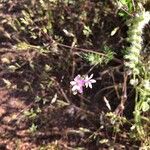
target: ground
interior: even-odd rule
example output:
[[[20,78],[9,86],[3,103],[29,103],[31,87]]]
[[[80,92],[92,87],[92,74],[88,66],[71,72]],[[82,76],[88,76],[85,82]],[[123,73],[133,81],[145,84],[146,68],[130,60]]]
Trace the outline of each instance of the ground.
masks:
[[[108,101],[111,107],[111,111],[116,112],[119,117],[123,115],[128,119],[133,119],[134,101],[131,101],[135,94],[134,89],[130,86],[127,87],[128,99],[125,104],[125,109],[123,113],[119,106],[120,102],[121,89],[120,87],[124,82],[124,74],[121,48],[122,50],[127,43],[124,39],[127,35],[127,27],[124,20],[116,15],[117,9],[111,1],[106,2],[89,1],[81,3],[81,11],[85,9],[88,12],[94,12],[87,15],[87,21],[82,15],[80,20],[75,16],[74,7],[71,7],[71,4],[64,6],[64,11],[60,11],[61,3],[58,8],[52,8],[56,17],[52,22],[58,43],[55,43],[51,38],[44,35],[45,39],[41,36],[37,41],[29,38],[29,34],[16,33],[11,25],[11,18],[15,19],[19,16],[24,5],[31,2],[27,0],[23,1],[13,1],[9,0],[5,2],[0,2],[0,35],[0,134],[0,150],[77,150],[100,150],[115,149],[120,150],[129,149],[138,150],[141,143],[130,136],[129,131],[131,124],[121,124],[121,131],[116,132],[120,128],[113,128],[118,125],[111,123],[111,119],[104,114],[110,112],[105,101]],[[79,55],[92,49],[97,52],[96,49],[102,49],[106,43],[112,47],[117,57],[104,66],[92,68],[89,64],[84,62]],[[86,73],[93,72],[97,82],[93,89],[88,89],[85,95],[72,95],[70,87],[70,82],[77,73]],[[101,18],[100,25],[97,21],[93,26],[93,35],[88,34],[84,35],[82,34],[84,20],[88,24],[92,24],[91,19],[93,19],[96,12],[93,8],[97,8],[100,13]],[[73,48],[72,38],[66,36],[62,31],[63,27],[69,28],[71,23],[72,27],[76,32],[78,47],[84,48]],[[36,46],[48,41],[51,45],[49,53],[43,53],[38,51]],[[15,47],[22,39],[36,47],[27,47],[27,45],[22,45],[25,47]],[[74,20],[69,21],[68,13],[73,13]],[[63,24],[63,20],[60,16],[64,13],[67,21]],[[117,29],[115,34],[110,36],[114,29]],[[122,118],[117,120],[118,124]],[[38,32],[38,29],[33,32]],[[150,35],[146,34],[147,38]],[[32,3],[36,2],[33,0]],[[37,22],[37,24],[42,22]],[[74,21],[76,21],[74,26]]]

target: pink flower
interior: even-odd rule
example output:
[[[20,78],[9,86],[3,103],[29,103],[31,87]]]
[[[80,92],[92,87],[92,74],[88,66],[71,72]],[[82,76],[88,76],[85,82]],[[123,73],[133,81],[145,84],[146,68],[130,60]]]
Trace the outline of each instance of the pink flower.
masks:
[[[74,95],[78,93],[76,92],[83,93],[83,88],[85,85],[86,89],[88,87],[92,88],[92,83],[95,83],[97,81],[93,79],[92,80],[93,75],[93,73],[89,78],[88,75],[82,77],[79,75],[78,75],[73,79],[75,80],[70,82],[70,83],[72,86],[72,90]]]
[[[85,83],[84,78],[83,78],[79,75],[78,75],[73,79],[75,80],[70,82],[70,83],[72,86],[72,90],[74,95],[78,93],[76,92],[83,93],[83,87]]]

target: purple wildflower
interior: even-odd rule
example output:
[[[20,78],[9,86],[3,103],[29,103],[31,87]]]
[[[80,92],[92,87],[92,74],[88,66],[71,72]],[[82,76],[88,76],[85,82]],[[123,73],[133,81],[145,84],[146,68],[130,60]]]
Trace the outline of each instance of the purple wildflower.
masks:
[[[78,93],[76,92],[83,93],[83,87],[85,83],[84,78],[83,78],[79,75],[78,75],[73,79],[75,80],[70,82],[70,84],[73,86],[72,89],[74,95]]]
[[[72,90],[74,95],[78,93],[76,92],[83,93],[83,88],[85,85],[86,89],[88,87],[92,88],[92,83],[95,83],[97,81],[93,79],[92,80],[93,75],[93,74],[89,77],[87,76],[89,75],[82,77],[79,75],[78,75],[73,79],[75,80],[70,82],[70,83],[72,86]]]

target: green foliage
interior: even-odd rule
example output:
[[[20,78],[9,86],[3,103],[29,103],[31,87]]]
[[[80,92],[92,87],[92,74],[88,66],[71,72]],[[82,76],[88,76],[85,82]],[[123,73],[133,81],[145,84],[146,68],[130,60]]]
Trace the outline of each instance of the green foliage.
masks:
[[[35,109],[32,108],[23,112],[24,115],[26,119],[31,121],[31,126],[29,128],[29,132],[33,134],[37,131],[38,125],[35,124],[35,121],[40,113],[41,113],[41,109],[39,107]]]
[[[89,37],[90,34],[92,34],[92,32],[89,26],[84,25],[83,34],[87,37]]]
[[[91,65],[95,65],[102,64],[103,60],[103,56],[102,58],[99,54],[91,53],[87,53],[89,54],[85,54],[85,59],[90,62]]]
[[[39,150],[60,150],[59,144],[57,140],[53,142],[52,142],[49,144],[44,145],[39,148]]]
[[[119,2],[126,7],[129,12],[132,12],[133,8],[133,1],[131,0],[120,0]]]
[[[127,18],[130,13],[131,15],[134,11],[134,5],[135,5],[132,0],[118,0],[118,4],[119,8],[121,8],[118,14],[118,15],[122,17]]]
[[[36,126],[33,122],[31,126],[29,129],[29,130],[32,134],[36,132],[37,130],[37,124]]]
[[[128,122],[126,118],[121,116],[119,116],[114,113],[110,112],[111,113],[107,113],[106,116],[107,117],[110,119],[110,122],[113,126],[113,132],[117,133],[118,131],[118,133],[121,132],[121,128],[124,124]]]
[[[136,138],[144,141],[145,145],[146,144],[148,140],[148,136],[147,132],[144,132],[147,130],[147,126],[144,125],[144,122],[143,117],[149,110],[150,106],[149,102],[150,94],[150,75],[148,66],[148,61],[142,61],[144,60],[142,55],[141,54],[142,49],[143,45],[143,40],[142,33],[143,35],[143,30],[145,26],[150,20],[150,13],[143,10],[143,11],[136,14],[136,17],[128,21],[129,30],[128,32],[128,36],[127,40],[131,43],[129,47],[127,47],[126,52],[125,58],[126,60],[125,66],[132,71],[132,78],[130,82],[134,87],[136,92],[135,102],[134,119],[135,123],[133,126],[136,131],[137,131]],[[149,120],[147,120],[147,124],[149,124],[150,122]]]
[[[20,41],[21,40],[22,43],[29,43],[30,46],[33,47],[38,44],[38,48],[41,49],[45,49],[47,42],[46,40],[49,40],[50,36],[53,32],[52,25],[53,20],[52,16],[52,12],[51,7],[52,7],[50,2],[47,2],[50,4],[46,5],[46,4],[43,0],[39,0],[41,1],[37,1],[33,6],[32,3],[30,7],[29,8],[26,4],[24,10],[22,10],[22,13],[20,17],[14,20],[13,24],[14,30],[15,28],[17,35],[19,32],[19,36],[20,38],[23,34],[23,39],[26,41],[22,41],[22,39],[17,39]],[[42,43],[37,41],[41,40],[42,42]],[[36,17],[37,16],[39,17]],[[31,42],[32,41],[34,42]]]
[[[108,47],[109,46],[104,46],[103,50],[104,54],[103,53],[95,52],[90,52],[86,54],[84,54],[84,58],[92,65],[99,65],[106,64],[112,60],[114,55],[114,54],[113,50]]]
[[[24,111],[24,116],[30,119],[34,119],[33,120],[37,117],[37,113],[38,114],[41,112],[40,108],[37,108],[35,111],[32,107],[30,110]]]
[[[134,114],[135,124],[135,129],[137,129],[138,135],[137,139],[138,138],[142,140],[145,140],[146,143],[148,139],[148,133],[144,131],[148,130],[145,128],[149,128],[146,125],[150,123],[150,120],[147,118],[146,120],[144,116],[149,112],[150,108],[150,101],[149,103],[150,95],[150,73],[148,72],[148,68],[142,64],[140,71],[141,72],[139,75],[140,79],[139,80],[139,85],[138,83],[135,87],[136,91],[135,108]],[[135,76],[136,78],[138,77],[136,76]],[[146,124],[145,123],[146,121]]]

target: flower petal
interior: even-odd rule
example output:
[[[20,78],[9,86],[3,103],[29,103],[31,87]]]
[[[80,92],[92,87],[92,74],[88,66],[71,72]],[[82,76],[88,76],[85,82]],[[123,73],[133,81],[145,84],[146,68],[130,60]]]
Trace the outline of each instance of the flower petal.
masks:
[[[72,91],[74,91],[78,90],[78,86],[76,85],[72,87]]]
[[[87,87],[88,89],[89,84],[87,81],[85,84],[86,89]]]
[[[85,76],[85,81],[88,81],[89,79],[88,75]]]
[[[80,74],[79,76],[78,74],[74,79],[74,81],[78,82],[81,78]]]
[[[80,87],[79,91],[78,89],[79,93],[83,93],[83,87]]]
[[[76,82],[75,81],[71,81],[70,83],[72,86],[76,84]]]
[[[92,83],[96,83],[96,80],[92,79],[89,81]]]
[[[76,95],[77,93],[77,91],[73,91],[73,95]]]
[[[90,81],[89,84],[89,86],[92,90],[92,85]]]
[[[90,80],[93,76],[93,75],[92,73],[89,78]]]

